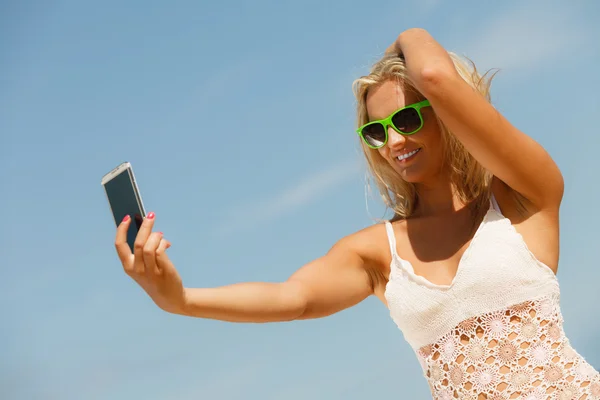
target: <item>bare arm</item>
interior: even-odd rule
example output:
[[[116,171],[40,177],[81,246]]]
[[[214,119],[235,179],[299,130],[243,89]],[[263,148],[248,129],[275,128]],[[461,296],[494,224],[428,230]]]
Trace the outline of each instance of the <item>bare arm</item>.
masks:
[[[236,284],[214,288],[184,288],[180,276],[165,252],[169,245],[160,232],[152,232],[154,218],[145,218],[137,237],[133,254],[126,243],[126,234],[131,220],[123,221],[118,228],[115,245],[126,273],[138,283],[161,309],[176,314],[234,322],[272,322],[323,317],[342,310],[358,303],[374,292],[364,259],[359,256],[353,244],[357,241],[351,237],[342,239],[324,256],[302,267],[285,282],[277,283],[254,282]]]
[[[373,292],[369,277],[365,270],[363,261],[343,239],[324,256],[304,266],[294,273],[287,281],[280,283],[253,282],[236,284],[215,288],[200,288],[186,289],[187,296],[184,315],[235,322],[273,322],[324,317],[359,303]]]
[[[402,33],[388,50],[403,53],[408,69],[418,89],[430,101],[435,112],[472,155],[495,176],[526,198],[538,209],[557,209],[562,199],[564,185],[562,176],[557,166],[541,145],[516,128],[493,107],[485,98],[472,88],[459,76],[446,50],[425,31],[421,29],[411,29]]]

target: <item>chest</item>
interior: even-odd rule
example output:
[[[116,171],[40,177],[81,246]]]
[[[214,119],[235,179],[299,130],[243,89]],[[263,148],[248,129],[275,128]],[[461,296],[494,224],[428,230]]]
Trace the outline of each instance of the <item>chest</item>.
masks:
[[[554,273],[531,253],[520,234],[516,232],[508,220],[492,214],[480,226],[455,265],[456,272],[449,282],[437,283],[432,281],[425,276],[417,274],[408,261],[395,254],[392,258],[389,278],[384,295],[392,317],[410,343],[415,346],[430,343],[436,338],[453,329],[460,321],[544,295],[555,294],[558,288]]]
[[[396,251],[398,255],[405,263],[408,269],[432,283],[440,285],[449,285],[457,274],[462,258],[469,247],[482,222],[483,216],[461,215],[444,218],[415,220],[404,221],[393,227],[396,240]]]

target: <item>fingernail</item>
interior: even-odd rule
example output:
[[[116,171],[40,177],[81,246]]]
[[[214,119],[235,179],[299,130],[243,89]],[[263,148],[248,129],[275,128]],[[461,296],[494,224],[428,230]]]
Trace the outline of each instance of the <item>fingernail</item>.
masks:
[[[153,219],[155,217],[155,213],[154,212],[150,212],[147,216],[148,219]]]
[[[131,216],[127,215],[123,218],[122,222],[125,222],[129,220],[131,218],[129,217]]]
[[[164,235],[163,232],[157,232],[161,235]]]

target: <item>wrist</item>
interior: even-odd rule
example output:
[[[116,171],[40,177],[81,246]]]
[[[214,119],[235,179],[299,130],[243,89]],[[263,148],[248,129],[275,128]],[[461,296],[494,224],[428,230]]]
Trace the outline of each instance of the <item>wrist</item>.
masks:
[[[184,287],[182,293],[182,297],[179,304],[177,305],[175,313],[186,316],[190,316],[191,314],[191,308],[190,293],[190,289]]]
[[[425,29],[421,28],[411,28],[401,32],[396,41],[398,43],[398,47],[402,48],[403,45],[409,41],[416,40],[422,40],[427,38],[431,38],[431,35]]]
[[[176,300],[172,298],[170,300],[164,299],[161,301],[155,301],[158,307],[164,311],[169,313],[179,315],[188,316],[190,315],[189,296],[188,290],[184,287],[179,298]]]
[[[411,28],[406,30],[399,34],[393,44],[388,47],[385,53],[388,54],[394,54],[405,60],[406,56],[405,54],[407,47],[411,47],[409,46],[416,41],[424,41],[431,37],[429,33],[425,29],[419,28]]]

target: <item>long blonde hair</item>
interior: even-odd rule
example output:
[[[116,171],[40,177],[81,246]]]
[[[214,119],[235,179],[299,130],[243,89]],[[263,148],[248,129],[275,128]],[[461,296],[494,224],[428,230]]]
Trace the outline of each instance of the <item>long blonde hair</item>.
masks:
[[[476,211],[489,205],[491,179],[492,175],[467,151],[459,140],[451,133],[440,119],[436,116],[442,135],[445,163],[450,169],[450,179],[452,187],[459,199],[465,204],[474,203]],[[377,187],[386,206],[395,212],[396,216],[400,218],[408,218],[413,213],[417,200],[417,192],[414,184],[403,180],[380,154],[378,150],[369,148],[360,138],[362,150],[367,161],[369,172]],[[357,127],[369,122],[366,104],[367,94],[369,90],[389,80],[397,81],[405,91],[412,91],[422,97],[408,76],[405,64],[403,59],[393,54],[388,54],[373,65],[369,74],[358,79],[353,84],[353,89],[357,102]],[[453,53],[448,52],[460,76],[473,88],[481,93],[490,102],[490,87],[493,74],[480,75],[474,63],[465,60]]]

